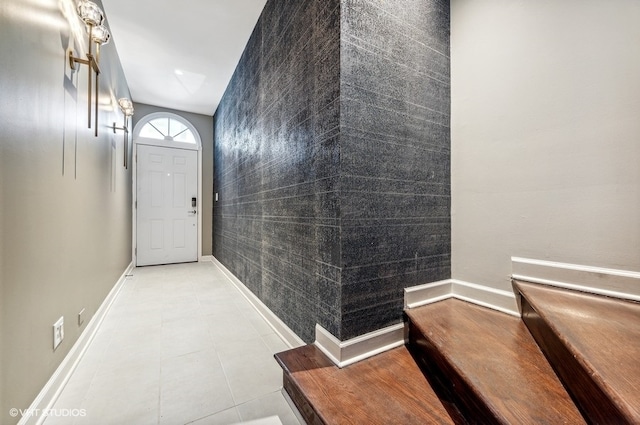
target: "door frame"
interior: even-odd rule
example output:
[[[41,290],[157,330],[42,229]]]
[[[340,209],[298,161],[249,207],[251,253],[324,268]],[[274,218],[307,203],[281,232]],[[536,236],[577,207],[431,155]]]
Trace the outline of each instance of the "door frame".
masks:
[[[132,169],[132,263],[135,267],[137,263],[137,157],[137,148],[138,144],[177,149],[189,150],[193,150],[197,151],[197,183],[198,187],[197,192],[198,199],[197,212],[197,258],[200,263],[202,260],[202,156],[202,143],[200,135],[196,128],[185,118],[179,115],[167,112],[156,112],[144,116],[136,124],[133,131],[132,144],[133,156]],[[191,130],[196,140],[196,144],[158,139],[139,137],[139,132],[146,123],[157,118],[165,118],[167,117],[172,118],[181,122]]]

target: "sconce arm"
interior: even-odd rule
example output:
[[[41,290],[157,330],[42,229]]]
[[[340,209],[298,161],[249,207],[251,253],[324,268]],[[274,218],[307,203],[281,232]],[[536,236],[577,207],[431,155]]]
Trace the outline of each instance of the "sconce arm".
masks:
[[[115,121],[112,126],[109,128],[112,128],[114,135],[116,132],[116,130],[121,130],[128,134],[129,132],[128,128],[123,126],[123,127],[116,126],[116,125]]]
[[[68,55],[69,63],[70,67],[72,70],[76,70],[76,65],[74,64],[78,63],[84,65],[90,65],[90,60],[86,59],[82,59],[74,56],[73,51],[69,50]]]
[[[71,50],[69,50],[68,55],[70,68],[73,70],[76,70],[76,63],[83,65],[88,65],[96,74],[100,74],[100,69],[95,57],[91,54],[87,54],[87,59],[83,59],[75,56]]]

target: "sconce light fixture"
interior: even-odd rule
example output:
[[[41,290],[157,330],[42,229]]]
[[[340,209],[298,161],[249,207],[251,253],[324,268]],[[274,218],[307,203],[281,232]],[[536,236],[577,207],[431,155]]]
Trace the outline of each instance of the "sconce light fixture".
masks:
[[[134,111],[133,104],[131,100],[127,98],[120,98],[118,101],[119,106],[124,115],[124,123],[122,127],[117,127],[114,121],[112,128],[115,135],[116,130],[120,130],[124,131],[124,167],[128,169],[128,136],[129,132],[128,127],[128,118],[134,115]]]
[[[92,102],[92,82],[94,72],[95,74],[95,135],[97,138],[98,132],[98,97],[99,93],[98,78],[100,73],[99,62],[99,52],[100,46],[108,43],[111,37],[109,31],[103,24],[104,18],[104,14],[100,8],[93,2],[86,0],[80,0],[77,5],[77,12],[81,20],[86,24],[88,35],[88,51],[86,54],[87,59],[82,59],[74,56],[73,52],[69,50],[69,63],[72,70],[76,70],[76,64],[87,65],[89,69],[88,82],[88,128],[91,128]],[[93,44],[96,43],[96,52],[94,56],[93,52]]]

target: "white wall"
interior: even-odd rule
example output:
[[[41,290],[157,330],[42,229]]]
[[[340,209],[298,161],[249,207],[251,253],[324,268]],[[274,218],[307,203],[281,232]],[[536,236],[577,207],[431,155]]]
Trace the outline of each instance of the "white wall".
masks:
[[[538,0],[534,1],[474,0],[451,0],[452,109],[452,273],[454,278],[502,289],[510,289],[511,256],[517,256],[640,271],[640,0]]]
[[[122,114],[117,110],[116,99],[130,94],[114,44],[110,43],[101,50],[100,116],[99,137],[87,128],[87,67],[83,66],[77,73],[71,73],[65,49],[72,46],[77,54],[85,39],[74,40],[73,28],[84,30],[75,14],[75,0],[1,0],[0,6],[0,162],[0,423],[7,425],[17,423],[20,418],[10,416],[9,408],[27,409],[67,354],[131,260],[131,170],[123,167],[123,133],[114,134],[106,127],[114,122],[122,122]],[[65,339],[54,352],[52,345],[52,325],[61,316],[65,317]],[[79,326],[76,315],[85,308],[85,322]]]

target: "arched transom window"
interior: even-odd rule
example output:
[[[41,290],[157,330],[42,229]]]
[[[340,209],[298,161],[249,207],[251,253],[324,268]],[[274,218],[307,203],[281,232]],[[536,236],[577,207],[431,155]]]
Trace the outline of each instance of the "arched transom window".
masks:
[[[156,112],[145,116],[140,119],[135,126],[133,134],[135,143],[142,143],[143,144],[199,150],[201,145],[201,139],[196,128],[187,120],[181,116],[173,113],[165,112]]]
[[[144,124],[139,133],[139,137],[180,142],[197,144],[196,139],[192,130],[183,121],[171,116],[165,116],[151,119]]]

